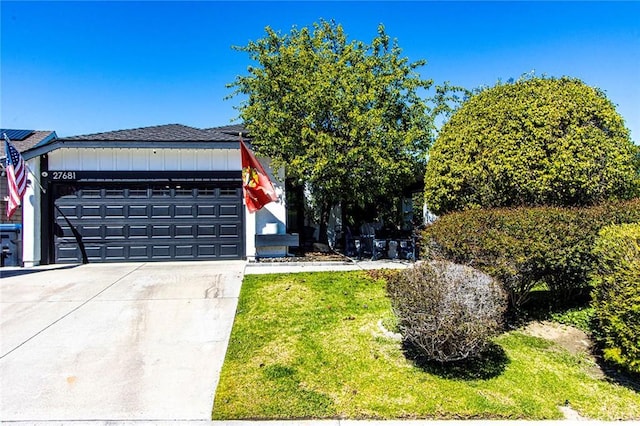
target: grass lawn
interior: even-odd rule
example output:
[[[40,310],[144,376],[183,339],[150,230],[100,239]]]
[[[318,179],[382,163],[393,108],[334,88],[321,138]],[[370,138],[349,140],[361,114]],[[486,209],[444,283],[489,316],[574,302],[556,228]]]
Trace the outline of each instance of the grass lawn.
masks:
[[[486,363],[459,369],[441,369],[407,360],[399,341],[385,336],[379,324],[393,318],[382,280],[374,280],[363,271],[345,272],[251,275],[245,277],[236,318],[213,409],[213,419],[287,419],[310,418],[383,419],[418,418],[456,419],[461,418],[558,419],[563,417],[557,406],[567,403],[582,416],[597,419],[640,419],[640,393],[592,375],[594,363],[586,354],[574,355],[550,341],[530,336],[518,330],[498,336]]]

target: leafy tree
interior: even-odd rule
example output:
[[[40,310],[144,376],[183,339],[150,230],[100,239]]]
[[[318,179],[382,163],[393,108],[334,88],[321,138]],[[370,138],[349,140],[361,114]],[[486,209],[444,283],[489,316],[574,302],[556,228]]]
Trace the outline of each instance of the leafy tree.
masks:
[[[235,88],[234,94],[249,95],[239,108],[241,117],[252,136],[252,143],[257,152],[272,158],[276,167],[284,166],[288,176],[310,189],[314,200],[320,207],[321,239],[326,239],[326,225],[330,207],[341,203],[344,211],[347,204],[362,207],[418,181],[425,171],[426,153],[433,139],[433,122],[427,105],[418,94],[419,89],[428,89],[432,83],[420,78],[416,71],[425,61],[411,63],[401,56],[401,48],[386,35],[383,25],[379,26],[377,35],[369,45],[359,41],[348,41],[342,27],[333,22],[321,21],[310,28],[293,28],[289,34],[279,34],[267,26],[265,37],[234,49],[247,53],[256,64],[248,68],[249,75],[237,77],[230,87]]]
[[[628,199],[638,194],[639,180],[634,158],[636,148],[631,141],[623,120],[603,92],[572,78],[538,78],[534,77],[511,84],[501,84],[473,95],[451,118],[443,127],[431,151],[425,178],[425,197],[429,207],[435,214],[475,207],[496,207],[549,205],[562,206],[587,205],[610,199]]]

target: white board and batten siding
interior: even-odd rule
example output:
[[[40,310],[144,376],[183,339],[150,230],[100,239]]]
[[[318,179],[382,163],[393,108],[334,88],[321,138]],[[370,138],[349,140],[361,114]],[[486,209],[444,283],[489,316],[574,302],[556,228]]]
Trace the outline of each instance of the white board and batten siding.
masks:
[[[49,170],[97,171],[232,171],[241,169],[239,150],[233,149],[159,149],[137,148],[99,148],[85,149],[63,148],[49,153]]]

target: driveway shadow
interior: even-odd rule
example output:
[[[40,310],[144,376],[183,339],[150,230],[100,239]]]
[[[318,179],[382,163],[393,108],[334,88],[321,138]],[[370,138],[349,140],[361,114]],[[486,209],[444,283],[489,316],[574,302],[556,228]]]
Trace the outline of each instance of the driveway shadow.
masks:
[[[72,269],[82,265],[78,264],[73,264],[71,265],[66,265],[53,267],[41,268],[32,268],[8,269],[0,269],[0,278],[7,278],[26,275],[31,274],[55,270],[61,270]]]

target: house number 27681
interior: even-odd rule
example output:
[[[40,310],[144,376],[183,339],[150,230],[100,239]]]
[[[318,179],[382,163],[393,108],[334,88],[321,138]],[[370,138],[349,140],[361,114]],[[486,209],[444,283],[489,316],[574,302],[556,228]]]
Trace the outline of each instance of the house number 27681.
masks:
[[[57,172],[52,172],[52,178],[55,180],[75,180],[76,178],[76,172],[66,172],[61,171]]]

